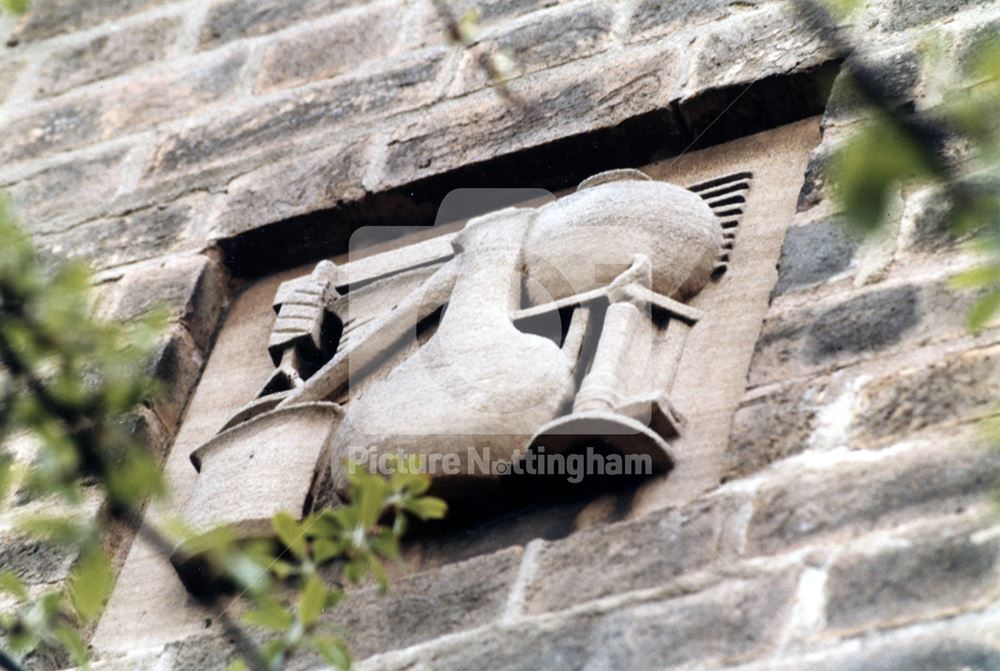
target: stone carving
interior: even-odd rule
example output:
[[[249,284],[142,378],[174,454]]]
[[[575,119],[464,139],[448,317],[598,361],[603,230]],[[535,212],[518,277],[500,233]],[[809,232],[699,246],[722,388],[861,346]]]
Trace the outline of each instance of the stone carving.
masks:
[[[619,170],[593,176],[574,193],[538,208],[510,208],[474,218],[456,235],[339,267],[324,261],[308,276],[282,285],[275,300],[277,317],[268,348],[277,368],[254,403],[236,413],[224,430],[191,457],[201,472],[186,518],[199,529],[225,520],[249,535],[265,532],[267,519],[279,509],[307,512],[324,482],[342,495],[346,484],[345,457],[376,465],[384,454],[455,455],[451,470],[432,473],[435,492],[453,500],[482,495],[503,478],[496,473],[478,473],[471,462],[486,454],[494,461],[517,461],[533,450],[555,453],[593,447],[605,452],[645,455],[661,473],[672,466],[670,442],[686,428],[667,395],[686,337],[701,313],[686,303],[724,266],[733,236],[704,198],[691,190],[652,180],[637,170]]]

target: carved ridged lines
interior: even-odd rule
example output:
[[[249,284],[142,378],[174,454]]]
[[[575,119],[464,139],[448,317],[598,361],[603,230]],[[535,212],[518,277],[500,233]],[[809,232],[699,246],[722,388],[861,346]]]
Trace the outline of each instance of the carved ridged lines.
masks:
[[[701,196],[716,214],[723,229],[723,251],[715,268],[715,276],[719,277],[727,270],[739,227],[751,186],[753,174],[747,171],[741,171],[711,179],[688,188]]]

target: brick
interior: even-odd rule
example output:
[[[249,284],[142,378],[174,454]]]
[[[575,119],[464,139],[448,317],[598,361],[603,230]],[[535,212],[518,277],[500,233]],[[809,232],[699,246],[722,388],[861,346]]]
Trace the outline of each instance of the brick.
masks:
[[[480,17],[479,26],[481,30],[488,30],[501,25],[508,21],[524,16],[541,9],[559,4],[559,0],[454,0],[447,4],[450,11],[451,20],[458,20],[471,10],[477,11]],[[408,42],[409,47],[418,47],[432,44],[439,45],[451,42],[445,19],[437,9],[433,3],[420,3],[419,12],[413,20],[412,34]]]
[[[583,530],[564,539],[546,544],[538,556],[535,574],[526,592],[528,611],[534,613],[563,609],[614,594],[660,586],[677,576],[707,565],[716,556],[718,513],[715,509],[703,505],[652,513],[638,520],[598,526]]]
[[[869,383],[862,391],[853,429],[855,439],[859,441],[883,439],[902,436],[942,423],[984,416],[995,411],[995,403],[1000,394],[1000,347],[955,355],[926,367],[907,371]]]
[[[724,479],[729,480],[746,476],[762,469],[773,463],[800,453],[809,447],[809,439],[815,427],[817,413],[825,399],[826,381],[812,381],[807,383],[795,383],[784,385],[743,403],[734,416],[733,425],[724,456]]]
[[[241,176],[230,182],[222,210],[212,228],[211,236],[217,238],[228,237],[269,224],[312,212],[333,208],[339,204],[363,196],[362,180],[366,166],[366,145],[362,140],[350,139],[346,142],[306,153],[295,153],[291,158],[270,164]]]
[[[67,578],[77,555],[71,549],[26,536],[9,534],[0,540],[0,569],[13,572],[28,586],[39,586],[57,583]]]
[[[93,38],[80,45],[63,48],[48,54],[42,62],[35,78],[35,96],[41,98],[65,92],[75,87],[119,75],[142,65],[165,59],[169,49],[176,39],[183,23],[180,18],[166,17],[153,20],[141,25],[118,30]]]
[[[332,133],[336,126],[349,122],[359,123],[362,118],[401,111],[427,102],[435,93],[435,82],[444,61],[444,53],[436,51],[402,59],[386,69],[355,78],[345,78],[283,98],[260,103],[217,118],[206,124],[168,135],[160,145],[145,178],[146,183],[155,183],[169,174],[186,171],[201,172],[215,164],[232,161],[242,155],[264,152],[269,147],[288,144],[295,139],[322,130]]]
[[[345,12],[338,15],[338,20],[330,24],[297,32],[270,44],[263,50],[261,71],[256,81],[255,90],[260,93],[330,78],[356,68],[364,63],[389,56],[399,39],[402,15],[397,7],[383,4],[357,12]]]
[[[519,104],[513,104],[492,90],[486,90],[452,101],[445,102],[399,123],[390,141],[379,184],[369,186],[374,190],[381,190],[408,183],[423,177],[482,162],[506,154],[576,134],[614,126],[634,116],[668,108],[676,78],[676,59],[669,47],[657,46],[629,53],[627,58],[599,56],[555,69],[517,78],[507,86]]]
[[[564,11],[553,11],[531,16],[515,25],[485,34],[481,39],[489,49],[467,51],[453,94],[462,94],[489,85],[491,79],[480,60],[489,51],[502,50],[510,54],[515,64],[516,74],[525,74],[556,66],[569,61],[598,53],[608,48],[612,42],[613,7],[597,4],[586,6],[573,5]]]
[[[204,357],[190,335],[182,327],[176,326],[169,329],[164,335],[149,364],[149,373],[160,385],[161,391],[152,402],[152,409],[168,431],[172,432],[176,430],[187,404],[188,399],[200,377],[204,362]]]
[[[826,195],[825,190],[827,183],[827,176],[834,150],[833,142],[823,142],[811,153],[804,177],[804,181],[797,200],[797,212],[805,212],[820,204]]]
[[[186,258],[172,258],[158,266],[150,268],[141,268],[126,274],[117,287],[117,300],[105,310],[105,315],[129,322],[157,309],[167,309],[172,320],[179,322],[187,329],[200,349],[207,352],[225,307],[228,293],[225,274],[216,262],[204,256],[199,255]]]
[[[944,252],[954,250],[963,242],[971,238],[971,234],[959,236],[950,230],[952,210],[949,200],[938,188],[931,187],[914,192],[906,197],[901,226],[903,245],[906,250],[915,253],[923,254]]]
[[[631,17],[629,25],[630,40],[658,35],[720,19],[738,12],[762,6],[766,2],[749,0],[677,0],[673,2],[663,2],[659,0],[642,0]]]
[[[68,258],[85,260],[98,269],[102,269],[156,257],[184,246],[185,233],[193,221],[203,215],[206,198],[202,193],[189,198],[159,206],[146,207],[121,216],[103,217],[72,228],[65,232],[38,238],[36,242],[41,253],[48,258]]]
[[[825,281],[847,270],[851,265],[860,242],[858,235],[847,229],[847,223],[840,218],[826,218],[817,222],[790,228],[786,234],[778,264],[779,272],[773,295],[777,296],[797,289]]]
[[[988,4],[992,0],[893,0],[890,11],[888,26],[889,30],[903,30],[949,16],[964,9],[975,6]]]
[[[276,31],[298,22],[316,18],[355,4],[361,4],[355,0],[214,0],[200,34],[200,43],[202,48],[213,48],[218,45],[238,38],[261,35]]]
[[[978,542],[971,538],[969,530],[960,530],[927,537],[910,539],[905,546],[895,546],[881,551],[843,556],[831,567],[827,582],[827,624],[832,629],[842,631],[866,630],[877,625],[899,625],[981,607],[993,601],[1000,592],[997,586],[1000,539]]]
[[[452,633],[487,625],[498,621],[505,607],[510,590],[519,568],[522,552],[520,548],[510,548],[500,552],[449,565],[433,571],[416,574],[393,582],[385,595],[380,595],[374,586],[348,593],[344,601],[323,617],[327,622],[344,628],[354,656],[361,658],[380,652],[406,647]]]
[[[65,215],[84,216],[88,212],[104,206],[114,197],[121,185],[121,172],[128,150],[115,148],[87,158],[77,158],[67,161],[53,164],[20,180],[8,188],[18,218],[28,231],[34,234],[54,233],[65,227]]]
[[[903,101],[910,100],[916,95],[921,75],[921,65],[918,53],[910,49],[899,49],[871,54],[866,54],[864,61],[874,75],[880,90],[892,99]],[[829,97],[825,117],[826,123],[856,119],[868,112],[868,102],[856,91],[847,72],[841,72],[835,81]]]
[[[159,4],[163,0],[32,0],[30,7],[30,12],[19,22],[12,35],[12,41],[29,42],[90,27],[112,19],[120,18]]]
[[[449,643],[422,653],[419,658],[429,667],[441,671],[469,671],[486,668],[498,671],[533,671],[540,669],[627,669],[634,671],[650,671],[676,667],[713,668],[715,664],[727,665],[753,659],[772,649],[790,603],[796,576],[790,572],[784,575],[721,583],[702,592],[677,598],[623,607],[607,613],[583,613],[510,627],[495,627],[476,638]]]
[[[62,99],[13,119],[0,131],[7,137],[17,138],[0,146],[0,161],[12,161],[38,157],[136,132],[198,111],[208,104],[220,102],[237,91],[240,85],[240,71],[245,61],[245,53],[235,53],[224,57],[190,62],[137,78],[127,78],[97,95],[76,96],[69,100]]]
[[[11,59],[5,59],[0,65],[0,104],[4,101],[11,92],[18,77],[24,66],[22,62]]]
[[[965,335],[966,314],[981,292],[957,292],[947,287],[947,281],[936,280],[925,284],[909,284],[859,292],[842,299],[804,306],[773,314],[767,318],[757,343],[750,371],[750,385],[765,384],[809,374],[865,360],[892,351],[899,351]]]
[[[948,435],[929,438],[910,451],[883,461],[848,462],[834,466],[802,468],[770,480],[762,486],[756,497],[747,535],[747,554],[769,554],[832,538],[847,537],[923,515],[949,515],[975,503],[987,501],[1000,474],[1000,455],[979,447],[974,428],[968,428]]]
[[[836,59],[838,55],[817,32],[780,5],[743,15],[740,20],[723,23],[700,39],[700,45],[697,49],[693,73],[684,90],[684,98],[694,97],[709,89],[748,84],[773,75],[805,71]]]

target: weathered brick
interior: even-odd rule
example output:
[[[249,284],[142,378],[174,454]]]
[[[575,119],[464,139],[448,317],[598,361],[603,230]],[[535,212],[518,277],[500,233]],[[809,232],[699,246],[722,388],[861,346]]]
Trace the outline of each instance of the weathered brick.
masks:
[[[121,185],[120,170],[127,156],[127,149],[112,149],[87,158],[78,158],[51,165],[18,181],[8,188],[19,221],[33,234],[53,233],[65,228],[66,214],[84,216],[87,212],[102,207],[112,200]]]
[[[498,621],[519,568],[522,552],[520,548],[511,548],[494,554],[479,557],[394,581],[386,595],[380,595],[374,586],[348,593],[344,601],[322,617],[344,628],[353,653],[358,658],[385,651],[402,648],[458,631],[480,627]]]
[[[935,253],[953,250],[958,247],[960,243],[969,239],[971,234],[957,235],[950,229],[952,210],[948,197],[938,188],[931,187],[914,192],[906,197],[901,226],[903,245],[907,251],[918,253]]]
[[[997,579],[1000,556],[1000,539],[978,541],[970,537],[970,529],[944,531],[927,537],[908,539],[907,544],[872,552],[842,556],[831,567],[827,582],[827,624],[834,630],[866,630],[875,626],[898,625],[980,607],[992,602],[1000,592]]]
[[[30,11],[19,23],[12,35],[12,40],[28,42],[93,26],[109,20],[122,17],[158,4],[163,0],[34,0],[30,4]]]
[[[460,19],[470,11],[476,11],[479,16],[479,28],[488,30],[499,25],[506,20],[510,20],[526,15],[543,8],[559,4],[559,0],[454,0],[446,4],[450,12],[450,20],[455,21]],[[422,3],[417,6],[419,10],[413,20],[413,24],[408,42],[409,47],[416,47],[449,43],[451,38],[447,29],[447,20],[434,3]]]
[[[909,49],[898,49],[891,51],[865,55],[865,63],[873,74],[879,88],[885,95],[900,102],[912,99],[916,93],[921,74],[920,59],[916,51]],[[851,81],[850,76],[846,71],[840,73],[835,81],[829,97],[825,117],[826,123],[850,120],[865,114],[868,110],[869,103],[857,91]]]
[[[711,507],[699,505],[677,510],[669,510],[650,514],[638,520],[598,526],[583,530],[564,539],[546,544],[538,557],[535,575],[526,592],[529,612],[535,613],[563,609],[612,594],[660,586],[676,576],[708,564],[715,557],[719,519],[718,511]]]
[[[0,65],[0,104],[4,101],[10,93],[14,86],[20,73],[23,69],[23,63],[13,59],[5,59]]]
[[[334,23],[294,33],[267,46],[263,51],[261,69],[255,88],[258,93],[329,78],[357,67],[366,62],[383,58],[392,52],[399,39],[402,17],[398,7],[382,4],[361,11],[343,12]]]
[[[782,575],[722,583],[702,592],[677,598],[623,607],[607,613],[585,613],[509,627],[496,627],[473,640],[466,639],[434,648],[421,654],[421,661],[439,671],[469,671],[487,668],[499,671],[534,671],[541,669],[627,669],[634,671],[650,671],[671,668],[709,668],[752,660],[773,648],[790,603],[796,578],[793,571]]]
[[[192,61],[139,78],[126,78],[97,95],[74,96],[71,100],[62,99],[12,119],[1,131],[6,138],[16,138],[0,146],[0,161],[12,161],[38,157],[136,132],[199,110],[207,104],[220,102],[237,91],[240,83],[240,71],[245,61],[245,53],[236,53],[206,61]]]
[[[509,83],[508,88],[519,104],[513,104],[492,90],[486,90],[452,101],[447,101],[399,123],[391,139],[379,183],[370,187],[377,191],[401,185],[426,176],[473,164],[574,134],[614,126],[631,117],[667,108],[676,79],[676,58],[670,49],[658,45],[649,49],[633,51],[625,58],[599,56],[555,69],[517,78]]]
[[[764,384],[808,374],[867,359],[895,348],[915,348],[928,343],[965,335],[965,320],[967,312],[980,293],[973,291],[958,292],[948,288],[946,281],[936,281],[926,284],[913,284],[863,291],[836,302],[827,301],[774,314],[767,318],[756,346],[750,374],[751,385]]]
[[[814,29],[780,5],[744,15],[738,23],[731,22],[723,24],[700,39],[693,74],[684,91],[684,97],[693,97],[709,89],[750,83],[772,75],[804,71],[835,59],[839,56]]]
[[[211,230],[212,237],[229,237],[261,226],[304,214],[334,207],[339,203],[363,196],[362,180],[366,166],[366,143],[357,139],[349,139],[345,142],[307,153],[294,153],[291,158],[270,164],[241,176],[229,183],[223,207]]]
[[[747,540],[747,552],[752,555],[772,553],[834,536],[850,536],[922,515],[948,515],[973,503],[987,501],[1000,473],[1000,454],[979,447],[974,427],[948,435],[929,438],[920,446],[888,460],[851,462],[834,466],[804,468],[779,476],[763,485],[756,497]]]
[[[12,572],[29,586],[52,584],[64,580],[68,575],[77,554],[70,549],[50,542],[15,534],[8,534],[0,540],[0,569]]]
[[[220,117],[207,124],[168,135],[158,149],[145,178],[145,182],[156,182],[169,173],[188,171],[200,172],[213,165],[232,161],[239,156],[251,153],[263,153],[266,149],[321,130],[333,133],[332,129],[346,122],[358,123],[362,118],[400,111],[426,103],[435,93],[435,82],[445,56],[441,50],[404,58],[385,69],[359,77],[344,78],[277,100],[271,100]]]
[[[986,4],[992,0],[893,0],[889,17],[888,26],[890,30],[903,30],[951,15],[961,10],[978,5]]]
[[[826,195],[825,190],[828,172],[834,149],[833,142],[823,142],[811,153],[804,177],[804,181],[797,200],[797,212],[804,212],[809,210],[821,203]]]
[[[826,381],[822,380],[784,385],[744,403],[735,413],[729,442],[724,455],[724,479],[728,480],[745,476],[760,470],[771,464],[804,451],[815,426],[817,411],[825,399]]]
[[[855,440],[878,440],[905,435],[941,423],[983,416],[996,410],[996,401],[1000,396],[1000,348],[990,349],[955,355],[926,367],[908,371],[869,383],[862,391],[853,429]]]
[[[507,26],[482,36],[485,48],[470,51],[466,54],[457,83],[453,90],[453,94],[463,94],[490,84],[490,76],[484,67],[481,59],[491,52],[502,49],[512,57],[517,74],[527,74],[600,52],[608,48],[612,40],[613,7],[597,4],[581,6],[575,4],[563,10],[546,12],[540,15],[532,15],[512,26]]]
[[[157,309],[166,309],[172,319],[184,325],[200,349],[207,352],[226,304],[227,292],[225,273],[216,262],[204,256],[199,255],[186,258],[173,258],[153,268],[141,268],[126,274],[118,284],[116,300],[106,308],[104,314],[117,319],[128,321],[139,318]]]
[[[152,402],[152,408],[168,431],[175,431],[183,414],[189,397],[200,377],[204,362],[204,357],[191,337],[184,328],[177,326],[170,329],[163,335],[159,346],[154,353],[149,365],[149,374],[160,383],[162,392]]]
[[[214,0],[200,35],[200,43],[203,48],[210,48],[237,38],[266,34],[284,28],[297,22],[315,18],[354,4],[358,4],[356,0]]]
[[[48,54],[43,61],[35,77],[35,95],[40,98],[61,93],[78,86],[122,74],[141,65],[154,62],[165,58],[169,48],[176,39],[183,20],[176,17],[165,17],[156,19],[135,27],[112,31],[89,40],[83,44],[60,49]]]
[[[676,0],[672,2],[662,2],[662,0],[642,0],[629,21],[630,40],[663,34],[682,28],[688,28],[709,21],[714,21],[737,12],[762,6],[767,0]]]
[[[780,256],[778,281],[773,292],[775,296],[803,287],[824,281],[848,269],[851,264],[859,244],[859,236],[848,230],[846,222],[838,218],[827,218],[817,222],[790,228],[786,234]]]
[[[200,193],[189,198],[164,205],[143,208],[121,216],[100,218],[72,228],[67,231],[38,238],[37,243],[41,253],[46,257],[83,259],[99,269],[108,268],[140,260],[152,258],[177,249],[183,245],[186,231],[193,220],[202,216],[206,197]]]

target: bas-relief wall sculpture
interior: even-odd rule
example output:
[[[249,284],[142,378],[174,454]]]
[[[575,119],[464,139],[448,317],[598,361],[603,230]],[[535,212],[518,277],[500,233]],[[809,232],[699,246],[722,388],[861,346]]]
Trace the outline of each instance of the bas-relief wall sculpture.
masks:
[[[303,511],[318,505],[335,505],[344,485],[344,456],[377,465],[370,457],[399,451],[455,454],[459,467],[434,473],[436,490],[452,502],[449,518],[462,512],[475,519],[485,504],[505,500],[510,476],[470,468],[467,459],[489,448],[492,461],[525,461],[531,449],[555,454],[595,446],[601,454],[621,452],[648,457],[651,472],[632,489],[624,514],[630,517],[689,502],[718,485],[733,414],[745,393],[747,370],[777,275],[776,264],[785,231],[791,222],[808,153],[818,140],[817,120],[808,120],[747,138],[628,171],[601,174],[545,204],[503,210],[350,255],[256,282],[231,305],[165,466],[177,509],[150,511],[152,515],[182,513],[195,528],[233,522],[245,536],[269,533],[268,519],[276,510]],[[139,541],[134,542],[92,644],[111,653],[174,641],[203,631],[204,617],[187,595],[175,568]],[[524,477],[519,484],[548,488],[559,479]],[[598,491],[615,483],[597,479]]]
[[[198,529],[229,522],[248,535],[269,532],[271,515],[280,510],[308,512],[323,484],[331,481],[336,496],[346,495],[348,463],[384,470],[387,455],[418,456],[432,478],[432,490],[456,504],[502,492],[505,476],[484,464],[509,463],[514,471],[529,455],[569,453],[642,457],[631,463],[650,474],[668,472],[675,460],[671,443],[686,430],[684,412],[672,402],[669,391],[689,332],[703,314],[686,303],[725,270],[736,234],[739,209],[750,187],[750,173],[733,174],[689,189],[650,178],[639,170],[618,170],[591,176],[572,194],[538,207],[512,207],[470,219],[459,232],[427,249],[430,254],[385,252],[374,264],[320,262],[310,274],[281,284],[274,299],[276,317],[267,348],[276,369],[253,402],[236,412],[220,433],[191,454],[200,474],[184,517]],[[367,277],[357,276],[358,266],[367,266]]]

